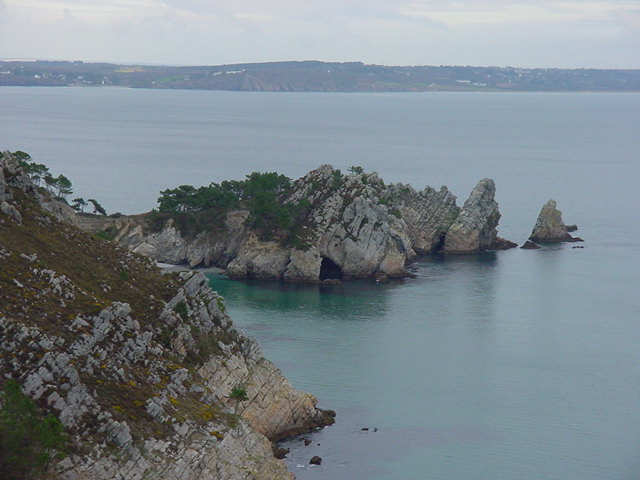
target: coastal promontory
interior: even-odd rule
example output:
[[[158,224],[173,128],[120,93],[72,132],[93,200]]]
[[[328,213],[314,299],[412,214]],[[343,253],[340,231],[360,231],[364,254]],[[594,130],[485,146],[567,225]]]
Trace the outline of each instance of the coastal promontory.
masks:
[[[329,165],[323,165],[295,181],[274,173],[252,173],[243,181],[228,181],[199,188],[184,186],[162,192],[158,212],[115,218],[79,216],[81,227],[94,232],[107,232],[118,243],[161,262],[223,268],[230,277],[310,283],[331,282],[362,278],[384,279],[407,276],[406,266],[418,256],[432,253],[465,254],[516,246],[497,237],[497,225],[500,217],[493,180],[485,179],[479,182],[462,208],[456,205],[456,197],[446,187],[417,190],[405,184],[387,184],[375,173],[367,173],[360,167],[352,167],[345,173]]]

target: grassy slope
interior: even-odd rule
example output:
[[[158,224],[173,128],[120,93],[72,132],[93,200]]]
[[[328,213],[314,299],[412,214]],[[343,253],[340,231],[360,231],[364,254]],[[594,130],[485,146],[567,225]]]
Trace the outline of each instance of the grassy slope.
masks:
[[[171,376],[177,369],[186,368],[191,372],[188,384],[201,382],[196,369],[212,354],[218,353],[218,340],[230,345],[238,341],[236,331],[226,328],[207,334],[191,327],[197,348],[183,359],[172,351],[171,345],[174,329],[167,327],[158,318],[167,301],[174,297],[183,283],[175,273],[162,273],[150,260],[95,236],[88,235],[72,226],[60,223],[39,208],[32,197],[15,191],[24,222],[20,225],[0,214],[5,223],[0,225],[0,318],[5,317],[18,328],[22,325],[36,326],[43,332],[64,338],[67,346],[79,333],[68,327],[76,317],[87,319],[99,313],[113,302],[124,302],[131,306],[131,317],[139,322],[142,330],[153,332],[155,342],[163,347],[163,354],[153,362],[153,371],[140,365],[114,364],[112,359],[107,356],[100,370],[91,375],[81,374],[81,381],[95,393],[97,402],[117,419],[127,421],[134,435],[140,438],[161,438],[171,434],[169,425],[158,423],[145,412],[145,401],[162,394]],[[214,420],[233,426],[236,418],[209,402],[203,402],[200,395],[188,392],[179,398],[170,397],[171,410],[178,421],[192,420],[201,425]],[[61,298],[60,294],[53,292],[49,274],[43,274],[43,270],[53,271],[56,278],[67,277],[62,282],[62,292],[73,291],[74,298]],[[16,357],[26,365],[46,352],[25,349]],[[115,379],[110,371],[123,367],[129,380],[125,384]],[[87,425],[85,433],[92,436],[97,425]],[[163,380],[156,384],[149,383],[151,373]],[[32,261],[24,256],[38,256]]]
[[[37,319],[41,326],[45,320],[49,328],[73,318],[78,314],[95,314],[114,301],[129,303],[139,321],[155,322],[165,302],[174,295],[179,285],[173,275],[162,275],[156,267],[151,266],[148,259],[131,253],[97,237],[87,235],[72,226],[61,224],[39,209],[33,199],[23,195],[19,200],[22,207],[23,225],[8,220],[0,228],[0,248],[9,254],[1,260],[0,279],[0,315],[19,319],[28,323],[30,319]],[[61,305],[59,296],[43,294],[49,286],[47,277],[35,273],[36,268],[52,270],[58,275],[64,275],[76,286],[75,299],[65,300],[65,306]],[[37,261],[31,262],[20,255],[37,255]]]

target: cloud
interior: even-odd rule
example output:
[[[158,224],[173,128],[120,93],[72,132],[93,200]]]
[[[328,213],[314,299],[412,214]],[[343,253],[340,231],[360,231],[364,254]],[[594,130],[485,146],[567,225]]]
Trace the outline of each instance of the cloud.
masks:
[[[7,56],[163,63],[225,63],[295,59],[352,60],[389,64],[509,64],[551,66],[575,65],[578,60],[588,66],[598,59],[599,65],[640,66],[637,53],[640,34],[640,6],[636,0],[414,0],[227,0],[0,0],[0,56]],[[31,34],[25,40],[23,31]]]

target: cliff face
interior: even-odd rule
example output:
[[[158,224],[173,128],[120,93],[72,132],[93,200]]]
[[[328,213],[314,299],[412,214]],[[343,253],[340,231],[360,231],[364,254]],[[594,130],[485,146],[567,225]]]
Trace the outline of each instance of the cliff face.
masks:
[[[406,275],[405,265],[417,256],[442,251],[449,253],[473,253],[488,249],[511,247],[515,245],[498,238],[496,228],[500,215],[494,198],[495,188],[493,181],[486,179],[480,182],[461,211],[456,204],[456,197],[444,187],[437,191],[429,187],[420,192],[407,185],[386,185],[377,175],[358,172],[346,176],[329,165],[323,165],[296,181],[284,203],[298,204],[304,201],[308,206],[293,228],[298,245],[288,245],[277,239],[265,240],[245,223],[249,212],[238,210],[228,212],[221,224],[211,231],[184,236],[169,218],[158,232],[149,230],[149,215],[111,219],[81,218],[83,228],[95,231],[105,228],[105,222],[110,222],[118,243],[160,261],[174,264],[187,263],[191,266],[217,266],[225,269],[232,278],[276,279],[291,282],[315,283],[358,278],[376,278],[397,277]]]
[[[494,197],[496,189],[494,180],[484,178],[475,186],[462,208],[460,213],[447,232],[444,241],[444,252],[449,253],[473,253],[485,250],[491,250],[513,248],[516,244],[503,239],[497,236],[497,226],[501,215]]]
[[[24,392],[44,411],[59,417],[69,437],[68,457],[50,465],[45,478],[80,479],[147,478],[178,479],[281,479],[294,478],[282,461],[273,458],[270,441],[291,432],[323,423],[322,412],[316,409],[314,396],[293,389],[277,368],[263,357],[256,343],[235,330],[225,310],[223,299],[210,289],[204,276],[190,272],[180,274],[159,272],[146,257],[80,232],[77,228],[59,222],[43,209],[33,187],[7,154],[0,159],[0,195],[20,216],[0,212],[0,384],[13,377],[21,384]],[[246,392],[246,396],[233,394],[234,390]]]

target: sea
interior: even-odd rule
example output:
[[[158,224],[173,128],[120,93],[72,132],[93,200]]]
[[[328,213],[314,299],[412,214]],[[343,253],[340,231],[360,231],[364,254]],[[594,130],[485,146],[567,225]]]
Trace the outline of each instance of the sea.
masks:
[[[477,181],[486,177],[495,179],[501,214],[499,235],[522,244],[530,233],[542,205],[554,197],[567,224],[577,224],[584,244],[554,244],[535,251],[518,249],[464,256],[420,258],[410,267],[416,277],[382,284],[364,280],[329,286],[307,286],[235,281],[209,273],[211,285],[226,298],[227,308],[238,327],[258,339],[266,356],[282,369],[294,386],[317,395],[319,406],[337,411],[336,425],[282,443],[291,450],[285,461],[301,480],[640,480],[640,93],[268,93],[92,88],[0,87],[0,150],[26,150],[36,161],[72,179],[76,196],[97,199],[109,212],[140,213],[154,208],[160,191],[183,184],[204,185],[226,179],[240,179],[252,171],[276,171],[296,178],[326,162],[344,170],[356,165],[378,173],[387,182],[409,183],[418,189],[447,185],[462,204]],[[323,458],[320,466],[308,465],[315,454]]]

